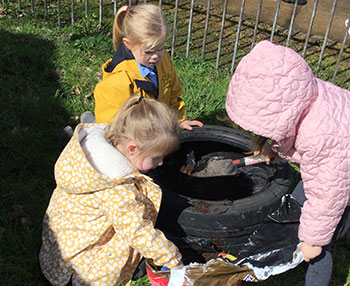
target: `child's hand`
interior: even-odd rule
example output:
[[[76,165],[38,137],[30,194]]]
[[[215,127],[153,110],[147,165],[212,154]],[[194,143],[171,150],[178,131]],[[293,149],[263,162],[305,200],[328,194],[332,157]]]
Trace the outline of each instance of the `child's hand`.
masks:
[[[184,284],[184,280],[186,271],[186,268],[182,262],[181,260],[177,265],[171,268],[170,277],[169,281],[168,286],[181,286]]]
[[[181,261],[175,266],[171,268],[174,269],[182,269],[184,266],[183,262]]]
[[[307,242],[302,242],[300,248],[301,252],[302,251],[304,258],[305,261],[308,262],[313,259],[320,255],[322,251],[322,247],[318,246],[312,246],[306,243]]]
[[[254,156],[263,155],[266,157],[266,164],[269,165],[272,159],[277,158],[278,156],[276,153],[272,151],[271,146],[268,142],[266,142],[261,151],[254,151]]]
[[[203,123],[199,121],[195,120],[192,121],[188,120],[184,120],[184,121],[180,123],[180,127],[183,129],[192,130],[192,126],[197,126],[202,127],[203,125]]]

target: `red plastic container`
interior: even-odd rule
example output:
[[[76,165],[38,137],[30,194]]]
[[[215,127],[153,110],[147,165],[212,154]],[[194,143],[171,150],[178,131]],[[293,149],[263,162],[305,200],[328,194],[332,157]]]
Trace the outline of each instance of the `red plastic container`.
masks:
[[[167,286],[169,282],[166,278],[159,276],[155,275],[157,274],[152,273],[150,269],[146,266],[146,268],[147,274],[151,284],[151,286]],[[189,286],[187,285],[182,285],[185,286]]]
[[[157,275],[153,273],[152,272],[146,265],[146,268],[147,274],[151,284],[151,286],[168,286],[169,281],[165,278]],[[241,281],[240,281],[235,285],[237,286],[241,286]],[[182,285],[185,286],[190,286],[188,285]]]

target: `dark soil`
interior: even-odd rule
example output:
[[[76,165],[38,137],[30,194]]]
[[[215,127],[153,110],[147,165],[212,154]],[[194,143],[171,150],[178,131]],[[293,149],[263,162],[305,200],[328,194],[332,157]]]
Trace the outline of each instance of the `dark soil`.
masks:
[[[239,167],[236,172],[229,174],[225,174],[225,170],[232,160],[243,157],[242,153],[227,150],[234,147],[215,142],[192,142],[182,144],[182,148],[165,159],[163,165],[149,173],[161,187],[175,191],[180,194],[193,198],[207,200],[235,200],[245,198],[263,190],[274,176],[276,171],[273,164],[267,165],[264,163],[251,166]],[[193,150],[199,157],[195,163],[195,167],[187,162],[189,150]],[[223,157],[223,159],[217,160],[211,160],[216,156]]]
[[[191,174],[192,176],[201,177],[220,176],[230,175],[231,174],[227,174],[226,170],[228,166],[232,164],[232,160],[230,159],[222,159],[220,160],[212,160],[207,162],[200,170],[192,172]]]

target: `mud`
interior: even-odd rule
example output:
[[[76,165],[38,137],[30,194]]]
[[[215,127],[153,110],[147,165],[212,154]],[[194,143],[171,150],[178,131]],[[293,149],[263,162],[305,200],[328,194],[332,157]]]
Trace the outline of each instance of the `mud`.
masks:
[[[193,171],[191,175],[193,176],[200,177],[219,176],[227,175],[226,170],[229,165],[233,163],[231,159],[223,159],[221,160],[213,160],[209,161],[204,165],[202,170],[194,171],[196,170]]]

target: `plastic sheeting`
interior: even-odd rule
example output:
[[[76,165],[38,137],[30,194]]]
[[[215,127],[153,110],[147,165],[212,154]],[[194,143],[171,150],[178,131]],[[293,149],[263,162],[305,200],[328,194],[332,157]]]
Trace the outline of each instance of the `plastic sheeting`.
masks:
[[[299,243],[298,234],[299,219],[301,212],[301,207],[297,201],[289,195],[285,195],[282,199],[280,207],[274,212],[268,215],[260,226],[249,238],[248,242],[238,254],[233,254],[238,258],[230,263],[226,259],[218,258],[210,260],[206,263],[192,263],[186,266],[186,270],[181,272],[183,276],[177,279],[172,279],[171,286],[200,286],[204,285],[219,286],[226,286],[240,285],[240,281],[256,282],[267,279],[272,275],[277,275],[296,267],[304,260],[301,252],[298,247]],[[171,271],[159,271],[157,267],[153,265],[151,261],[147,261],[146,267],[152,286],[167,286],[171,275]],[[175,281],[181,281],[178,285]]]

